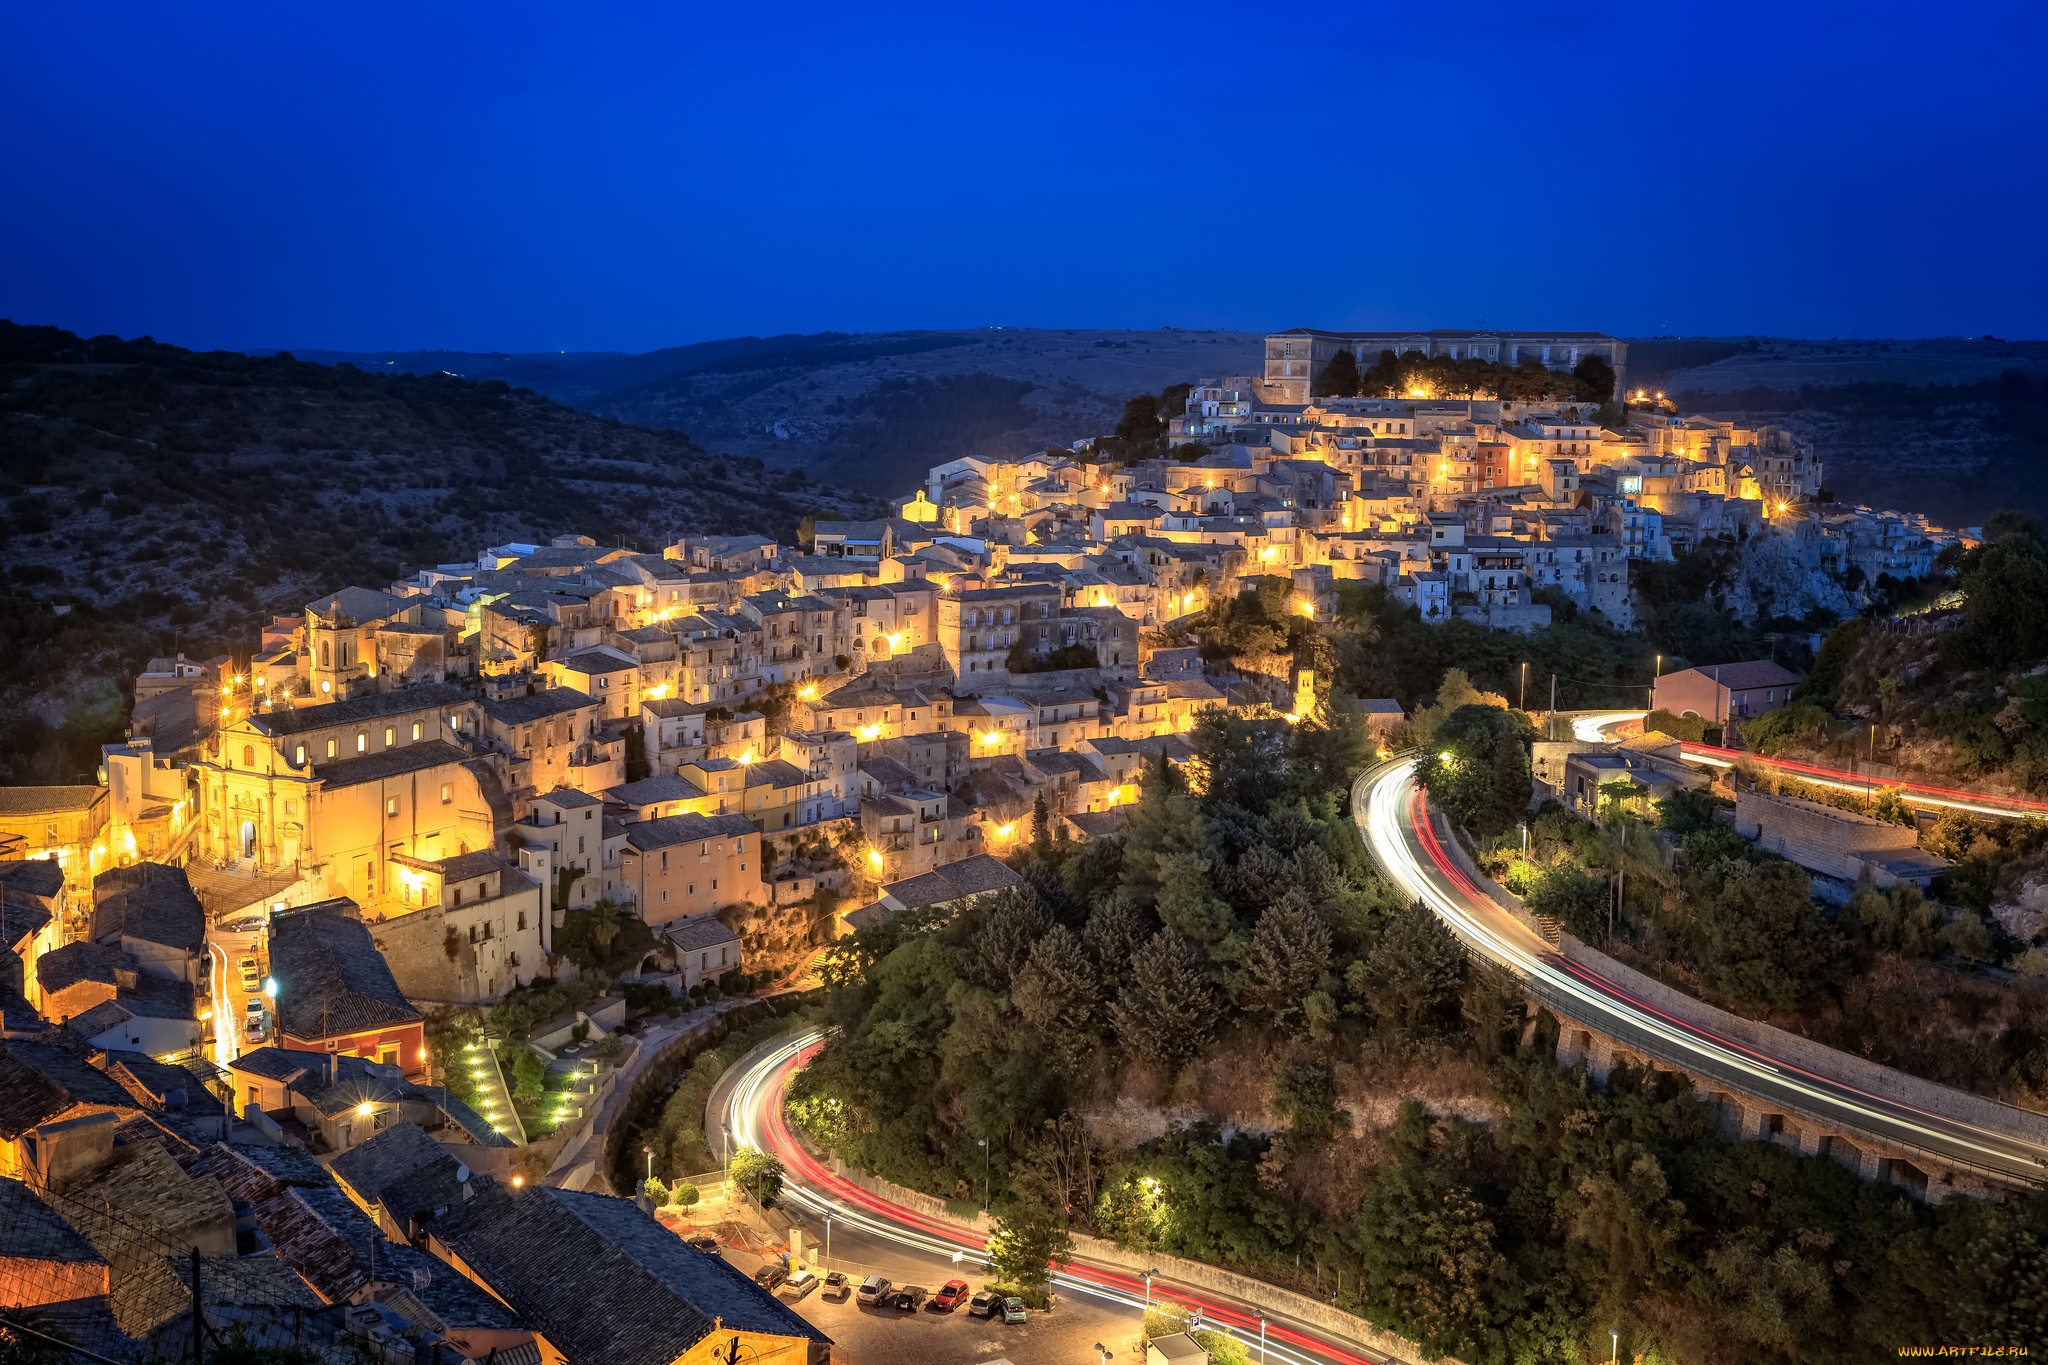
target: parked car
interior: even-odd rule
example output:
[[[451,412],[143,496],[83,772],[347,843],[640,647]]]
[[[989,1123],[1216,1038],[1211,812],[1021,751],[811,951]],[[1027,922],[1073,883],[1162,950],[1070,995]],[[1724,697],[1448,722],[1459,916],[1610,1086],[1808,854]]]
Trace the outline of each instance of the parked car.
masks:
[[[261,932],[267,927],[268,915],[257,914],[243,916],[219,926],[225,932],[241,934]]]
[[[771,1263],[760,1268],[754,1273],[754,1280],[772,1292],[788,1278],[788,1272],[780,1265]]]
[[[246,1029],[246,1039],[252,1043],[259,1043],[265,1040],[266,1034],[265,1018],[260,1012],[248,1017]]]
[[[832,1271],[827,1274],[824,1282],[826,1295],[834,1296],[842,1302],[851,1294],[851,1284],[844,1272]]]
[[[887,1277],[876,1275],[867,1277],[862,1283],[857,1295],[857,1301],[862,1304],[879,1305],[890,1290],[891,1282]]]
[[[1027,1321],[1027,1309],[1022,1299],[1012,1296],[1004,1299],[1002,1315],[1005,1323],[1023,1323]]]
[[[240,959],[238,964],[241,977],[242,988],[245,993],[254,994],[259,993],[261,986],[261,975],[256,956],[245,956]]]
[[[955,1279],[947,1282],[933,1298],[933,1305],[940,1310],[950,1311],[958,1306],[960,1302],[968,1296],[968,1284],[963,1280]]]
[[[986,1290],[974,1294],[969,1304],[968,1311],[971,1316],[992,1317],[1001,1307],[1001,1297]]]
[[[720,1244],[715,1236],[704,1234],[687,1239],[688,1244],[706,1253],[715,1254],[719,1252]]]
[[[819,1277],[811,1271],[799,1271],[789,1277],[783,1287],[794,1291],[794,1298],[801,1298],[819,1286]]]
[[[918,1311],[929,1296],[929,1292],[921,1287],[912,1285],[903,1287],[897,1290],[892,1298],[893,1306],[902,1311]]]

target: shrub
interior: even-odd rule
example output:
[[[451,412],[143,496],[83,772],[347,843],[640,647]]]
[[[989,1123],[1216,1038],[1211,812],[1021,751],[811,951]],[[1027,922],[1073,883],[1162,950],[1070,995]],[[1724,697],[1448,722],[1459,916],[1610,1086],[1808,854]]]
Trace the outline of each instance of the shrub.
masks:
[[[654,1202],[658,1206],[669,1202],[669,1191],[659,1177],[650,1177],[645,1180],[644,1185],[645,1192]]]
[[[673,1193],[673,1201],[676,1205],[687,1208],[696,1206],[701,1198],[701,1193],[696,1185],[688,1183],[683,1183],[676,1186]]]

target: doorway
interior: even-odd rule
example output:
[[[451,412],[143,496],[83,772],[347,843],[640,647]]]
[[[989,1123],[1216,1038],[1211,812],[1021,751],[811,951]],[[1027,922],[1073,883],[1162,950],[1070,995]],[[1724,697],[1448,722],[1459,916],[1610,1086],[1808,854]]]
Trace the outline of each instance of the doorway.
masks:
[[[256,828],[253,821],[244,820],[241,827],[241,849],[240,856],[245,859],[253,859],[255,854],[256,838]]]

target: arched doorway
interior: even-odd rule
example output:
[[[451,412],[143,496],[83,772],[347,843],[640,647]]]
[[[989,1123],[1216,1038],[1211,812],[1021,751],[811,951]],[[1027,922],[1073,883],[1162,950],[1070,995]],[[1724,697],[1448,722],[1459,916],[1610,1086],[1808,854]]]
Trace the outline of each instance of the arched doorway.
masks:
[[[241,826],[240,856],[245,859],[253,859],[255,855],[256,837],[256,828],[254,822],[250,820],[244,820]]]

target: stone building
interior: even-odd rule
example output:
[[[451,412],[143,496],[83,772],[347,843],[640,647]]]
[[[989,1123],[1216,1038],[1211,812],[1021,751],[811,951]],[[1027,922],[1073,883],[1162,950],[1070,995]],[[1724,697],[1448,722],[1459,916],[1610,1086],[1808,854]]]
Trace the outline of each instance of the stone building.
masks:
[[[1383,349],[1402,355],[1418,350],[1426,357],[1475,358],[1513,367],[1534,356],[1551,369],[1570,370],[1587,356],[1598,355],[1607,360],[1616,373],[1616,393],[1625,392],[1627,343],[1602,332],[1547,332],[1439,330],[1424,332],[1343,332],[1296,328],[1266,336],[1264,374],[1256,383],[1257,399],[1265,404],[1300,405],[1308,403],[1312,381],[1340,350],[1350,350],[1362,370],[1377,362]]]

